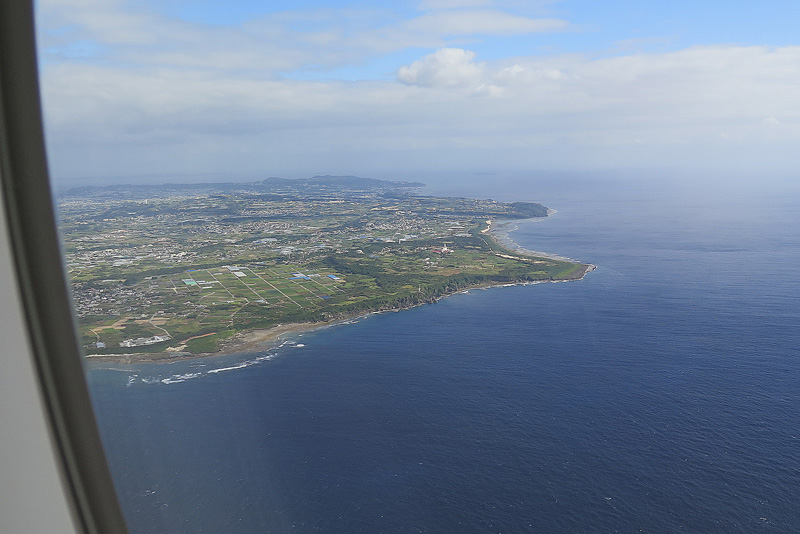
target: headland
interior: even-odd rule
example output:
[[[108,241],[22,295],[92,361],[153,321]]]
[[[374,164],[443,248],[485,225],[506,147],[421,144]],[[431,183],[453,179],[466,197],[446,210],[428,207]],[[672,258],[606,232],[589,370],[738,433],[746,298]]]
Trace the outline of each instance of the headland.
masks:
[[[546,217],[553,211],[537,203],[423,196],[414,191],[423,184],[328,176],[302,180],[269,179],[247,184],[208,184],[83,188],[60,199],[65,247],[84,350],[89,358],[120,361],[163,361],[259,350],[278,344],[287,337],[376,313],[426,304],[467,289],[503,285],[579,280],[595,267],[571,259],[521,249],[508,235],[515,220]]]

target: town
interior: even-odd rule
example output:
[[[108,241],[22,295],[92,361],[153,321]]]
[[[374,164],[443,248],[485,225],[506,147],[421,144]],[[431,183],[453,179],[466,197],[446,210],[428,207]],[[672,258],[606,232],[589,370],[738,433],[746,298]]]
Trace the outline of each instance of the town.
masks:
[[[532,203],[504,203],[491,200],[423,196],[414,192],[423,184],[328,176],[301,180],[270,179],[246,184],[221,184],[93,187],[68,191],[58,199],[65,255],[83,347],[87,354],[117,354],[129,352],[213,353],[222,341],[242,331],[289,323],[330,321],[379,310],[400,308],[433,301],[457,290],[481,285],[580,278],[588,266],[547,258],[528,257],[502,247],[488,231],[488,221],[547,216],[547,207]]]

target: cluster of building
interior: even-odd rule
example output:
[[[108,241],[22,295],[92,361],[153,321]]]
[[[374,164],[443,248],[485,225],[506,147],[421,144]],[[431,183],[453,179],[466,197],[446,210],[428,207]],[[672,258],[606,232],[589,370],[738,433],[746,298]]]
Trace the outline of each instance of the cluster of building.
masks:
[[[234,195],[206,196],[177,196],[140,203],[140,211],[129,201],[104,200],[90,207],[82,200],[63,205],[65,220],[72,225],[74,234],[67,236],[68,266],[73,277],[75,309],[79,318],[123,317],[163,308],[171,315],[186,317],[200,313],[206,305],[172,298],[180,293],[170,277],[160,276],[198,265],[219,265],[224,262],[247,262],[280,255],[278,262],[289,261],[303,266],[303,261],[334,253],[356,252],[374,257],[385,254],[411,254],[425,251],[441,257],[453,252],[451,247],[431,248],[430,242],[414,248],[413,241],[470,235],[464,231],[472,219],[467,201],[423,198],[373,208],[377,193],[363,193],[342,199],[332,197],[328,201],[299,196],[292,200],[268,201]],[[168,341],[169,336],[159,335],[148,338],[127,339],[120,342],[120,347],[137,347]],[[185,286],[208,286],[222,283],[215,279],[197,280],[190,272],[180,277]],[[231,265],[222,267],[238,278],[250,276],[239,267]],[[307,280],[320,275],[295,272],[290,279],[297,281]],[[335,275],[323,275],[336,282],[344,281]],[[138,281],[143,270],[153,275]],[[386,244],[376,255],[374,244]],[[98,212],[112,217],[99,219]],[[373,212],[365,218],[365,208]]]
[[[158,335],[147,338],[139,338],[124,340],[119,343],[120,347],[125,347],[125,348],[151,345],[162,342],[172,340],[171,336],[165,335]]]
[[[83,284],[74,284],[72,296],[76,313],[79,318],[94,315],[102,315],[112,317],[137,314],[144,308],[157,303],[155,296],[152,292],[144,292],[137,288],[121,284],[121,280],[102,281],[109,287],[94,287]]]

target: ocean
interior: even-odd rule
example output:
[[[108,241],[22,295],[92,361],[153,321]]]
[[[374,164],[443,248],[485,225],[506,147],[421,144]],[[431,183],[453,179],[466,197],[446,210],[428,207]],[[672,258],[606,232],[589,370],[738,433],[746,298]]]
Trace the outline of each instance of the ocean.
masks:
[[[707,186],[650,179],[544,179],[519,176],[435,184],[432,192],[540,202],[558,211],[543,221],[519,221],[510,236],[523,247],[563,255],[599,266],[582,281],[473,290],[409,310],[372,315],[358,321],[304,334],[273,351],[163,364],[91,364],[88,374],[97,416],[124,512],[133,533],[251,533],[258,532],[379,533],[800,532],[800,297],[800,189],[791,183],[715,182]]]

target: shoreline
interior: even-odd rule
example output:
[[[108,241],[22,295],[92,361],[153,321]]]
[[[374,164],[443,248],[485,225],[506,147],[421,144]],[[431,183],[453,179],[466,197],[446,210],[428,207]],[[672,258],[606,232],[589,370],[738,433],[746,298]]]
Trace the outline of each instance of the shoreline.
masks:
[[[237,333],[230,338],[221,342],[219,351],[208,353],[195,353],[174,351],[166,352],[113,354],[91,355],[84,356],[88,362],[109,362],[130,364],[141,363],[169,363],[218,356],[224,356],[255,351],[269,350],[277,347],[284,341],[283,336],[288,333],[288,337],[340,324],[358,318],[353,318],[327,322],[285,323],[262,329],[246,330]]]
[[[429,302],[421,302],[409,307],[381,309],[329,321],[279,324],[268,328],[241,331],[229,339],[221,342],[219,350],[211,353],[165,352],[92,355],[83,355],[87,362],[107,362],[128,364],[147,363],[171,363],[183,361],[269,350],[277,348],[285,341],[284,337],[290,337],[342,324],[354,322],[374,314],[403,311],[413,307],[429,304]],[[518,245],[508,234],[519,227],[509,227],[520,220],[513,220],[487,221],[487,228],[481,233],[488,234],[507,252],[514,252],[526,257],[535,258],[544,258],[568,262],[584,266],[583,270],[578,276],[556,280],[539,280],[512,282],[488,282],[462,288],[436,298],[432,304],[444,298],[478,289],[576,281],[581,280],[590,272],[594,271],[597,267],[574,259],[552,254],[532,251]],[[534,218],[525,220],[538,220]]]
[[[502,246],[526,256],[538,257],[587,265],[597,268],[594,265],[585,263],[576,259],[552,253],[530,250],[519,245],[509,234],[519,229],[518,223],[525,221],[539,222],[545,218],[530,218],[528,219],[511,219],[499,220],[489,225],[485,232],[491,235]],[[556,213],[556,210],[552,210],[550,214]]]

